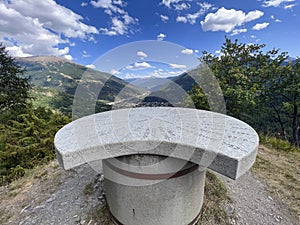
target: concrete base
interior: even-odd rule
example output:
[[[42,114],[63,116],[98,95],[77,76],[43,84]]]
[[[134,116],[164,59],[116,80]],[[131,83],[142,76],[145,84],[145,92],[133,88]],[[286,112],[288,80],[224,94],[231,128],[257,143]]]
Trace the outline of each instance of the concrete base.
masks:
[[[134,225],[189,225],[196,224],[199,218],[200,212],[203,202],[205,179],[205,171],[199,171],[198,165],[193,163],[178,159],[153,155],[132,155],[130,156],[125,156],[103,160],[103,169],[105,180],[105,187],[107,202],[111,213],[115,221],[115,224]]]

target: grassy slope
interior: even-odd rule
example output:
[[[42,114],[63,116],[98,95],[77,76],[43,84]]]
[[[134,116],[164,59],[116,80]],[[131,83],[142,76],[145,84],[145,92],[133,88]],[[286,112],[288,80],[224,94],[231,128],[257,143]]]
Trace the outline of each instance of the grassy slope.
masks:
[[[259,149],[258,155],[255,163],[252,169],[258,177],[265,181],[269,188],[269,191],[275,195],[286,204],[289,209],[295,213],[300,221],[300,151],[290,152],[286,152],[281,150],[277,150],[270,148],[261,145]]]

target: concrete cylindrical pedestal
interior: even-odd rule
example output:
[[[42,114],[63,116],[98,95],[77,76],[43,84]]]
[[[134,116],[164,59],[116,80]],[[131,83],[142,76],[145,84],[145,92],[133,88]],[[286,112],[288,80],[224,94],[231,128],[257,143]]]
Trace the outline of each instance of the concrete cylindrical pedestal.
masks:
[[[199,171],[198,165],[178,159],[153,155],[133,155],[103,160],[103,168],[105,180],[105,187],[107,202],[111,213],[116,224],[133,225],[193,225],[198,221],[203,201],[205,178],[205,171]]]

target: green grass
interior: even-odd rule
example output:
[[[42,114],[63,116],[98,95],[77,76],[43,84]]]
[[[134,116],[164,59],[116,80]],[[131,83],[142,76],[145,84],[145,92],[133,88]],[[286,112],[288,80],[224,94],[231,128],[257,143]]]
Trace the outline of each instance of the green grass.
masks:
[[[286,151],[286,149],[281,149],[279,150],[261,145],[259,148],[258,155],[255,163],[252,169],[258,177],[260,177],[268,186],[269,191],[285,204],[289,210],[295,214],[300,221],[300,175],[299,171],[300,165],[300,150]]]
[[[270,136],[260,135],[260,142],[266,146],[281,151],[290,152],[294,152],[299,150],[299,149],[288,142],[288,141],[276,138],[277,137]]]
[[[58,91],[53,88],[34,87],[31,91],[31,96],[32,94],[33,99],[32,103],[35,108],[42,107],[53,110],[54,109],[52,105],[50,104],[53,97],[58,95]]]
[[[94,224],[96,223],[100,225],[114,225],[114,223],[112,221],[111,215],[110,215],[107,204],[105,202],[105,204],[97,208],[97,207],[92,209],[89,213],[88,216],[88,224]]]
[[[230,225],[229,217],[225,210],[223,206],[228,202],[232,202],[232,201],[229,195],[226,187],[222,182],[222,181],[218,179],[216,175],[208,171],[206,174],[205,192],[204,197],[204,201],[199,222],[196,225],[209,224]]]

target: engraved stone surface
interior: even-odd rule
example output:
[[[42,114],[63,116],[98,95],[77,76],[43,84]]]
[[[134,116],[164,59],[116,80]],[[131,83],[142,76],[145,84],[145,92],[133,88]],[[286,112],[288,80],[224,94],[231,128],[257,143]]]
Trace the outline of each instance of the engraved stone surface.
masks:
[[[187,108],[165,107],[147,107],[143,108],[130,108],[110,111],[96,114],[78,119],[65,126],[56,134],[54,142],[55,144],[57,157],[60,163],[66,170],[86,163],[90,163],[104,159],[128,155],[143,154],[152,154],[164,156],[169,156],[198,164],[203,170],[209,168],[232,179],[236,179],[247,171],[255,161],[259,140],[257,133],[248,124],[229,116],[212,112]]]

